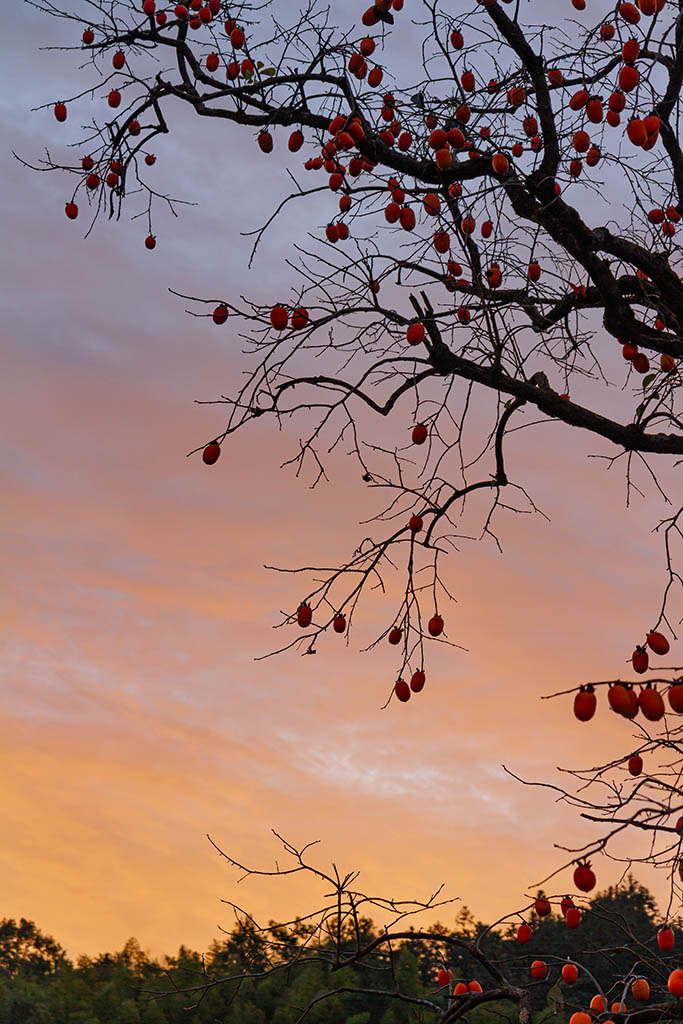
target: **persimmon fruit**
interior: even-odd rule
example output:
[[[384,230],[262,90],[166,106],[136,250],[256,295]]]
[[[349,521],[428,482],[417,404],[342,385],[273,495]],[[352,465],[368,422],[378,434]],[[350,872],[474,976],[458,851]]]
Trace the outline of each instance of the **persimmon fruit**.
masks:
[[[394,691],[399,701],[406,702],[410,699],[411,693],[410,687],[406,681],[402,679],[399,679],[394,686]]]
[[[670,647],[668,640],[664,635],[655,631],[653,631],[648,634],[646,642],[648,647],[655,653],[662,656],[669,653]]]
[[[288,314],[286,309],[282,305],[277,305],[271,309],[270,316],[270,321],[272,326],[275,330],[282,331],[286,329],[288,324]]]
[[[622,715],[629,707],[629,702],[628,693],[625,687],[621,684],[614,684],[608,688],[608,702],[613,710]]]
[[[677,713],[683,713],[683,684],[678,683],[669,687],[667,695],[669,704],[672,710]]]
[[[667,980],[667,987],[670,993],[675,997],[683,997],[683,970],[677,969],[672,971]]]
[[[648,670],[649,664],[649,658],[647,650],[644,646],[638,645],[634,651],[631,658],[634,671],[640,674],[644,674]],[[634,360],[639,357],[635,356]]]
[[[292,313],[291,318],[291,327],[295,330],[302,330],[309,324],[309,312],[303,307],[296,307]]]
[[[220,445],[215,441],[208,443],[204,449],[202,455],[203,462],[207,465],[214,465],[220,456],[221,452]]]
[[[623,65],[619,72],[618,79],[619,88],[624,92],[630,92],[634,90],[638,84],[640,77],[638,69],[631,65]]]
[[[569,108],[574,111],[577,111],[585,107],[590,95],[587,89],[581,88],[572,95],[568,103]]]
[[[639,706],[645,718],[650,721],[658,721],[664,716],[665,710],[664,702],[660,693],[654,688],[648,687],[640,691],[638,698]]]
[[[574,133],[573,138],[573,146],[577,152],[586,152],[590,147],[590,138],[587,132],[581,130]]]
[[[498,175],[505,175],[509,170],[509,162],[506,156],[502,153],[496,153],[492,158],[492,167],[494,172]]]
[[[422,323],[417,322],[409,325],[406,331],[406,339],[410,345],[415,346],[423,342],[425,337],[425,329]]]
[[[413,231],[416,225],[416,218],[413,208],[406,206],[400,210],[399,221],[402,228],[407,231]]]
[[[596,881],[595,875],[590,866],[589,862],[585,861],[579,863],[575,869],[573,877],[574,883],[577,889],[582,892],[589,892],[595,887]]]
[[[432,216],[437,216],[441,209],[441,203],[439,197],[436,193],[430,192],[425,195],[423,199],[423,206],[426,213]]]
[[[646,979],[642,978],[638,978],[633,983],[631,987],[631,992],[635,1000],[641,1002],[647,1001],[650,996],[650,986]]]
[[[565,918],[566,925],[568,929],[572,930],[577,928],[581,921],[581,913],[579,909],[575,907],[570,907],[567,911]]]
[[[650,368],[649,358],[643,352],[638,352],[631,361],[634,369],[639,373],[644,374],[648,372]],[[645,671],[636,669],[636,671]]]
[[[442,634],[444,626],[443,618],[440,615],[436,614],[431,617],[428,623],[428,632],[432,637],[436,637]]]
[[[411,678],[410,685],[412,692],[420,692],[424,686],[426,678],[424,671],[420,669],[414,672]]]
[[[302,628],[306,628],[311,624],[312,618],[312,610],[307,602],[302,602],[297,609],[297,623]]]

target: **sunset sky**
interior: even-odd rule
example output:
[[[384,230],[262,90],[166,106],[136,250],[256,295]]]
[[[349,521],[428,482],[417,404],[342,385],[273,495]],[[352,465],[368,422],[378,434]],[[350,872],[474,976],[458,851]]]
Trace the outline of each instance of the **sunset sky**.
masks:
[[[487,921],[523,906],[529,889],[564,860],[552,843],[577,847],[593,834],[547,790],[521,786],[501,766],[529,780],[559,781],[554,766],[583,767],[631,752],[633,730],[601,706],[594,721],[583,726],[573,718],[570,697],[543,703],[539,697],[589,679],[632,678],[626,658],[656,618],[665,581],[662,542],[650,532],[666,509],[650,487],[626,508],[623,469],[585,456],[614,452],[606,443],[553,423],[511,436],[510,465],[548,518],[510,515],[498,524],[503,556],[491,542],[464,544],[443,568],[458,603],[444,610],[449,637],[468,650],[429,645],[426,689],[408,704],[384,704],[396,675],[396,653],[384,643],[364,654],[394,611],[375,597],[359,609],[352,638],[325,637],[313,658],[293,652],[256,662],[294,633],[271,628],[296,607],[311,583],[263,566],[329,565],[350,553],[369,528],[358,525],[373,509],[356,466],[339,454],[317,489],[279,465],[297,450],[300,425],[261,421],[228,440],[214,468],[185,455],[223,430],[225,408],[194,404],[234,390],[248,364],[235,323],[222,328],[184,313],[191,306],[168,292],[279,301],[297,284],[284,260],[300,226],[301,211],[287,211],[265,239],[250,272],[248,232],[262,225],[285,187],[280,166],[260,153],[249,132],[194,121],[178,109],[172,135],[155,144],[159,187],[195,204],[155,217],[156,250],[144,250],[145,220],[100,221],[86,241],[87,217],[67,222],[63,209],[73,186],[62,175],[30,172],[10,152],[34,163],[49,149],[61,160],[93,114],[89,99],[74,105],[64,126],[38,106],[79,92],[78,55],[38,49],[79,39],[80,31],[18,3],[9,22],[2,95],[3,261],[1,481],[3,748],[2,917],[28,917],[74,955],[119,949],[131,934],[154,954],[174,952],[181,942],[202,951],[232,920],[221,898],[234,900],[265,921],[311,910],[321,892],[300,879],[238,881],[205,837],[254,867],[271,867],[282,854],[271,828],[297,846],[318,839],[314,863],[361,871],[357,886],[377,895],[425,899],[440,885]],[[411,411],[399,405],[379,434],[405,438]],[[616,363],[606,408],[621,409],[624,368]],[[617,881],[619,867],[601,858],[595,864],[600,888]],[[306,214],[318,230],[328,220],[323,196]],[[661,897],[665,884],[642,871],[638,876]],[[596,385],[577,381],[571,395],[580,398]],[[436,915],[450,925],[459,904]],[[567,870],[551,892],[572,887]]]

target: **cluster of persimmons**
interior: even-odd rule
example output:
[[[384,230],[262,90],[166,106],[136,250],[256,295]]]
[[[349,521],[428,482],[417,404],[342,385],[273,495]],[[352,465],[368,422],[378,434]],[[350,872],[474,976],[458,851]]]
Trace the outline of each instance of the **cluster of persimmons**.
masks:
[[[665,713],[665,703],[661,693],[649,683],[636,692],[632,684],[628,682],[617,682],[608,685],[608,702],[611,709],[626,718],[633,720],[640,712],[647,721],[655,722],[661,720]],[[637,673],[642,674],[649,670],[649,650],[661,656],[666,655],[670,649],[669,642],[663,634],[657,631],[651,631],[647,636],[645,643],[636,647],[631,658],[632,666]],[[574,699],[574,714],[579,721],[586,722],[592,719],[598,705],[594,684],[586,684],[581,686]],[[667,686],[667,698],[671,710],[677,713],[683,713],[683,680],[676,679]],[[639,774],[639,770],[632,770],[633,775]],[[637,759],[633,767],[637,766]]]
[[[592,1024],[598,1017],[603,1024],[614,1024],[603,1018],[607,1012],[622,1014],[627,1012],[626,1002],[618,1000],[608,1006],[602,994],[597,992],[591,999],[588,1011],[580,1010],[571,1015],[569,1024]],[[460,981],[453,985],[453,973],[448,967],[438,969],[437,981],[440,988],[447,988],[450,996],[465,997],[472,993],[482,993],[482,988],[478,981]],[[575,888],[585,892],[595,887],[595,876],[587,862],[579,862],[574,873]],[[560,902],[560,908],[569,929],[577,929],[581,920],[581,913],[570,896],[564,896]],[[635,977],[630,986],[631,995],[636,1002],[643,1003],[649,1000],[651,995],[650,983],[643,977]],[[675,946],[675,934],[671,927],[666,926],[659,929],[656,938],[658,949],[664,953],[670,952]],[[551,970],[546,960],[536,959],[530,963],[529,970],[531,978],[537,981],[550,980]],[[561,980],[567,985],[573,985],[578,981],[582,970],[581,966],[568,960],[560,969]],[[667,982],[668,993],[676,997],[683,997],[683,969],[674,969],[669,974]],[[534,902],[533,909],[538,918],[545,918],[552,913],[552,900],[540,895]],[[531,940],[533,933],[531,926],[524,922],[518,926],[516,939],[523,946]]]

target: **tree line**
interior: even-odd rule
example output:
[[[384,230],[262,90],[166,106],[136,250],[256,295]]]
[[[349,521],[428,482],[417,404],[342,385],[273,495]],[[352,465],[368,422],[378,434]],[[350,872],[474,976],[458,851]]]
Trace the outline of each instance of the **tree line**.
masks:
[[[305,1019],[311,1024],[402,1024],[409,1021],[435,1022],[439,1015],[419,1000],[448,1004],[448,988],[440,989],[438,971],[446,968],[452,972],[452,983],[478,981],[485,990],[488,980],[480,962],[460,948],[443,961],[443,947],[424,939],[397,941],[390,964],[379,961],[335,968],[320,940],[310,947],[311,929],[301,920],[289,925],[269,924],[267,940],[260,928],[243,921],[202,954],[183,945],[176,954],[153,958],[131,937],[120,952],[70,959],[56,940],[42,933],[33,922],[23,919],[0,922],[0,1024],[287,1024],[294,1024],[319,993],[340,990],[310,1008]],[[459,910],[452,930],[437,922],[425,930],[434,936],[448,934],[481,947],[490,962],[503,968],[513,983],[530,989],[534,1024],[566,1024],[574,1011],[588,1006],[599,985],[610,1000],[622,1000],[625,979],[634,969],[633,950],[641,949],[638,973],[649,981],[655,1003],[672,999],[666,992],[667,971],[679,965],[676,946],[666,957],[657,949],[656,934],[662,923],[653,896],[630,875],[624,883],[599,894],[585,907],[579,929],[569,929],[561,912],[541,919],[534,912],[524,915],[532,930],[531,939],[522,945],[517,939],[518,920],[492,927],[477,920],[465,906]],[[469,1024],[498,1024],[515,1019],[515,1007],[491,1002],[468,1013]],[[367,917],[358,921],[364,944],[381,935],[382,929]],[[563,961],[575,962],[580,970],[577,984],[567,985],[559,978]],[[210,982],[200,1000],[175,991],[203,979]],[[545,981],[533,981],[529,964],[539,957],[550,969]],[[627,993],[626,1011],[639,1009]],[[358,938],[345,924],[349,946]],[[306,964],[297,965],[297,955],[306,949]],[[336,947],[337,937],[330,937],[327,952]]]

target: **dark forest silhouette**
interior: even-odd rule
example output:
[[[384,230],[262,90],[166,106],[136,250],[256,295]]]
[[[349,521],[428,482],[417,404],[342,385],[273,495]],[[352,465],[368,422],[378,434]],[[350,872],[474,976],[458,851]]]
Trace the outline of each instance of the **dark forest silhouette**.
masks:
[[[395,992],[447,1006],[447,989],[439,989],[438,970],[445,965],[437,945],[423,939],[395,943],[392,973],[387,963],[364,963],[332,970],[323,945],[308,948],[309,963],[290,965],[310,937],[306,922],[274,927],[270,935],[281,943],[280,970],[262,934],[245,921],[202,954],[183,945],[175,955],[152,958],[131,937],[120,951],[71,961],[57,941],[43,934],[35,924],[24,919],[0,922],[0,1020],[5,1024],[166,1024],[224,1022],[228,1024],[294,1024],[315,994],[345,986],[374,989],[374,996],[344,991],[313,1006],[304,1018],[312,1024],[398,1024],[410,1021],[437,1021],[435,1011],[379,994]],[[630,875],[625,884],[598,894],[583,913],[580,929],[570,930],[559,912],[541,920],[534,912],[525,916],[532,928],[532,938],[522,946],[516,939],[518,920],[491,930],[461,906],[451,929],[438,922],[426,930],[435,935],[449,934],[470,943],[479,938],[488,959],[504,968],[507,977],[530,990],[534,1024],[550,1020],[566,1024],[574,1010],[586,1008],[598,989],[586,972],[587,968],[610,1000],[622,999],[623,979],[633,968],[633,947],[641,950],[640,976],[647,978],[652,990],[650,1004],[671,1002],[666,986],[668,970],[678,966],[680,952],[675,948],[667,955],[657,949],[656,934],[661,921],[652,895]],[[450,954],[447,965],[453,972],[453,982],[478,980],[485,990],[487,983],[481,964],[462,950]],[[473,1008],[467,1015],[470,1024],[515,1020],[516,1008],[512,1004],[493,1003]],[[211,987],[197,1008],[187,1009],[194,1001],[185,994],[153,997],[198,981],[239,975],[242,979]],[[579,981],[571,986],[560,981],[561,964],[569,959],[579,965]],[[550,967],[548,977],[541,982],[530,979],[529,963],[541,956]],[[382,930],[365,917],[361,921],[364,942],[380,936]],[[628,991],[626,1002],[628,1011],[639,1009]],[[314,950],[322,955],[316,964],[309,961]],[[347,945],[351,950],[356,938],[349,932]],[[327,951],[335,949],[331,939]]]

